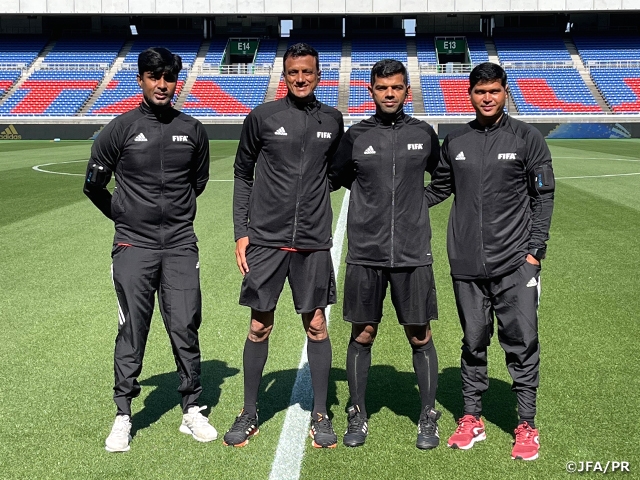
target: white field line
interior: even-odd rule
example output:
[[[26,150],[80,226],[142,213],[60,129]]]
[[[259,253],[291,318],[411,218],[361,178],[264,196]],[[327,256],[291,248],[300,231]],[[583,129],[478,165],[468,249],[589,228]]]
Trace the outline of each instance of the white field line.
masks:
[[[556,177],[556,180],[579,179],[598,178],[620,177],[625,176],[635,176],[640,175],[640,171],[635,173],[612,174],[611,174],[588,176],[580,176],[560,177]]]
[[[558,159],[565,160],[563,159],[578,160],[602,160],[613,161],[634,162],[640,162],[640,159],[617,158],[597,157],[590,157],[586,158],[574,156],[569,157],[553,156],[552,155],[552,159]]]
[[[307,343],[306,340],[302,350],[298,371],[290,399],[290,405],[287,410],[286,415],[271,470],[269,480],[298,480],[300,476],[300,471],[309,429],[310,413],[313,401],[312,396],[312,387],[307,355]],[[341,261],[346,225],[349,196],[348,189],[344,196],[334,235],[331,253],[333,266],[337,282],[338,270]],[[330,317],[331,306],[328,306],[325,311],[327,325]]]
[[[56,162],[48,163],[37,165],[32,167],[33,170],[43,173],[56,174],[60,175],[75,176],[86,176],[83,174],[75,173],[57,172],[44,169],[42,167],[59,164],[75,163],[84,162],[88,162],[88,160],[74,160],[76,161]],[[210,179],[209,182],[233,182],[233,180],[225,179]]]

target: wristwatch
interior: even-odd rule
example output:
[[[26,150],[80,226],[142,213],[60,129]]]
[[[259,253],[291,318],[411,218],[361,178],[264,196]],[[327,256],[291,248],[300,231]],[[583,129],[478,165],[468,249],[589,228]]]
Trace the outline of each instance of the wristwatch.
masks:
[[[528,253],[532,256],[539,262],[546,257],[546,248],[537,248],[535,249],[531,249]]]

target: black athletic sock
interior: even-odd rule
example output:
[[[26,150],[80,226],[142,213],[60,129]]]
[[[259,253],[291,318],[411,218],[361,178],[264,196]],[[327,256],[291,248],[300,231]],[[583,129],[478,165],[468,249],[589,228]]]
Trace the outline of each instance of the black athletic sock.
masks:
[[[424,345],[417,347],[412,345],[413,355],[413,364],[416,375],[420,393],[422,408],[421,412],[428,406],[434,409],[435,405],[438,377],[438,360],[433,339]]]
[[[244,409],[248,414],[256,415],[256,406],[261,379],[268,355],[268,339],[262,342],[254,342],[247,338],[245,344],[243,355],[244,385]]]
[[[371,352],[372,344],[361,344],[351,337],[347,352],[347,360],[346,364],[347,376],[351,400],[351,405],[357,405],[364,416],[367,417],[367,413],[365,403],[365,399],[368,379],[368,375],[371,364]]]
[[[325,340],[315,341],[309,338],[307,345],[307,353],[314,395],[313,417],[316,418],[317,413],[327,414],[327,405],[328,384],[332,361],[332,350],[330,338],[328,336]]]
[[[522,424],[525,422],[527,422],[530,427],[534,429],[536,428],[535,426],[535,422],[533,418],[529,419],[524,418],[520,418],[518,425]]]

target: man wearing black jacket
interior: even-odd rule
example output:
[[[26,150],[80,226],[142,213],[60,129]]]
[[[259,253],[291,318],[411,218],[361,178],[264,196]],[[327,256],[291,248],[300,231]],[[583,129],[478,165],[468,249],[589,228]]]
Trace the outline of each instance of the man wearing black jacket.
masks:
[[[402,107],[410,91],[406,69],[402,63],[388,59],[376,63],[372,69],[369,90],[376,105],[376,115],[351,127],[343,138],[330,170],[330,180],[334,189],[343,186],[351,190],[347,227],[349,241],[344,291],[344,319],[353,325],[347,353],[347,375],[352,405],[348,409],[348,428],[342,442],[347,446],[356,447],[364,444],[368,433],[368,421],[365,398],[372,348],[381,318],[386,289],[390,285],[393,305],[413,351],[413,363],[418,382],[422,405],[416,446],[421,449],[435,448],[439,443],[437,424],[440,413],[435,408],[438,368],[436,351],[431,336],[430,321],[437,318],[437,305],[430,244],[431,232],[428,207],[424,193],[424,173],[433,171],[439,159],[439,144],[437,136],[430,126],[405,114]]]
[[[537,307],[540,293],[540,262],[545,256],[554,199],[554,178],[550,152],[541,134],[534,128],[505,114],[503,110],[507,96],[505,71],[499,66],[488,62],[477,66],[470,74],[469,96],[477,115],[475,120],[448,135],[443,144],[441,160],[425,193],[430,207],[455,194],[448,229],[448,253],[455,297],[463,332],[461,366],[464,413],[448,443],[451,448],[468,449],[486,436],[481,416],[483,393],[488,389],[487,348],[494,331],[493,316],[497,317],[499,342],[505,351],[506,362],[517,397],[519,418],[512,455],[513,459],[534,460],[538,457],[539,437],[535,424],[537,390],[539,382],[539,352]]]
[[[182,67],[181,58],[164,48],[157,47],[145,50],[138,57],[138,81],[143,93],[143,101],[139,107],[119,116],[106,126],[93,144],[83,191],[103,214],[115,223],[112,274],[118,301],[119,325],[114,357],[116,418],[112,430],[105,443],[106,450],[112,452],[129,451],[131,436],[131,400],[140,394],[138,381],[157,291],[161,313],[170,339],[180,380],[179,391],[182,395],[183,420],[179,430],[204,443],[217,439],[217,432],[200,412],[207,407],[198,407],[198,399],[201,393],[198,331],[201,321],[201,302],[197,240],[193,226],[196,210],[196,197],[203,192],[209,177],[209,145],[207,135],[199,121],[172,108],[171,103],[177,84],[177,76]],[[113,174],[116,180],[113,195],[106,188]]]
[[[257,396],[268,352],[268,340],[274,324],[274,311],[286,278],[289,279],[296,311],[301,314],[303,326],[307,335],[307,352],[314,396],[310,430],[314,448],[332,448],[337,445],[337,439],[327,412],[326,402],[332,353],[324,312],[326,306],[335,302],[335,281],[330,253],[332,218],[327,171],[327,166],[343,134],[343,121],[340,112],[317,101],[313,93],[320,80],[318,53],[309,45],[300,43],[289,47],[284,56],[284,78],[289,92],[285,98],[258,106],[245,118],[234,166],[234,191],[233,208],[237,263],[243,278],[239,304],[251,307],[251,322],[243,353],[244,387],[244,406],[224,438],[225,445],[246,446],[250,437],[258,433]]]

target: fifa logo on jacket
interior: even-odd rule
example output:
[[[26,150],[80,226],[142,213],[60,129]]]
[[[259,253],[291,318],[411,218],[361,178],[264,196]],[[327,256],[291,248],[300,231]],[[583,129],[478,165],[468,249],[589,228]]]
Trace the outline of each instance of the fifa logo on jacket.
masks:
[[[498,155],[498,159],[501,160],[515,160],[516,158],[516,153],[499,153]]]
[[[330,139],[331,139],[331,132],[319,132],[321,131],[317,132],[317,138]]]
[[[415,144],[407,144],[408,151],[409,150],[423,150],[423,144],[421,143],[417,143]]]
[[[174,135],[173,137],[172,135],[172,141],[175,142],[187,142],[188,140],[188,136],[178,136]]]

